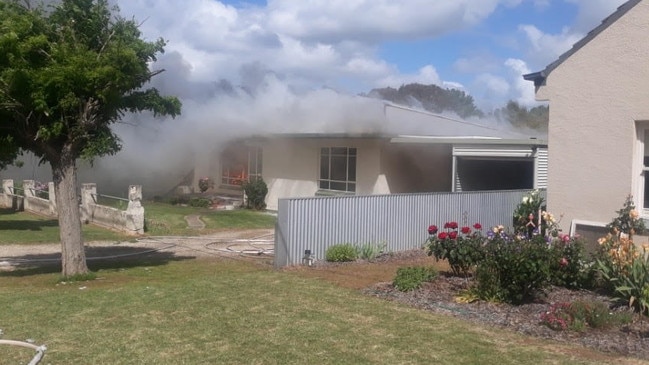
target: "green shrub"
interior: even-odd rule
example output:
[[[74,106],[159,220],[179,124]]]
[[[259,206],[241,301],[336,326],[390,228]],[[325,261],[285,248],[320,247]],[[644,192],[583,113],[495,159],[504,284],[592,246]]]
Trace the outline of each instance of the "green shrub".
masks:
[[[242,187],[246,196],[246,207],[250,209],[261,210],[265,209],[266,207],[265,199],[268,192],[268,189],[266,184],[262,178],[256,178],[244,183]]]
[[[193,207],[197,207],[204,208],[211,206],[212,202],[210,199],[193,197],[189,201],[189,205]]]
[[[551,270],[551,253],[544,238],[540,236],[527,240],[518,240],[506,233],[492,238],[486,246],[485,257],[480,263],[478,268],[479,274],[476,275],[477,285],[477,294],[482,298],[497,296],[501,300],[509,303],[518,304],[533,298],[542,289],[550,284]]]
[[[431,281],[436,278],[438,273],[434,267],[413,266],[415,267],[405,267],[399,268],[393,281],[393,284],[395,288],[401,291],[410,291],[419,288],[425,282]]]
[[[326,261],[331,262],[346,262],[355,261],[357,258],[357,251],[355,246],[349,243],[344,243],[342,244],[336,244],[331,246],[326,250],[325,255]]]
[[[356,245],[357,257],[361,259],[370,261],[375,259],[380,254],[384,251],[387,245],[385,242],[379,243],[369,243],[365,243],[357,246]]]
[[[595,287],[597,272],[594,260],[592,257],[586,254],[584,242],[582,239],[569,237],[566,235],[559,235],[559,238],[550,245],[551,257],[550,271],[551,275],[550,280],[551,284],[572,289],[591,288]]]

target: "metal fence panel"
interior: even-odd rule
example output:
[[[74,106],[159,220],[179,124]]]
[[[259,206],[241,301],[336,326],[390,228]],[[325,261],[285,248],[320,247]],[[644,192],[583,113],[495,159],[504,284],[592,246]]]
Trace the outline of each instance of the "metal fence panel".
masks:
[[[420,248],[428,238],[427,227],[432,224],[442,227],[446,221],[455,221],[462,225],[471,226],[475,223],[480,223],[484,229],[498,225],[511,228],[513,210],[530,190],[510,190],[506,191],[406,194],[296,198],[280,199],[278,203],[278,216],[275,235],[275,267],[300,264],[305,251],[309,249],[316,260],[324,260],[326,249],[332,245],[342,243],[362,244],[367,243],[385,243],[388,251],[394,252]],[[541,194],[545,198],[545,190]]]

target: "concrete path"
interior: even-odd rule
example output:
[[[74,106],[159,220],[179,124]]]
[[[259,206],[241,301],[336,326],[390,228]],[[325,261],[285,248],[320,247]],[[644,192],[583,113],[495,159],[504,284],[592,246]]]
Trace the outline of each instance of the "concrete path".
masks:
[[[203,229],[205,228],[205,224],[201,220],[199,215],[189,215],[184,218],[187,222],[189,228],[194,229]]]

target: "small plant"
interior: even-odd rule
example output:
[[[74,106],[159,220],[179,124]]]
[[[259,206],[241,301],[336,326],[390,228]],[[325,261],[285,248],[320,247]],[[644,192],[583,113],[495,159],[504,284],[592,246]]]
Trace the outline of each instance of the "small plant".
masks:
[[[265,200],[268,190],[266,183],[264,182],[262,178],[256,178],[249,181],[243,183],[242,187],[246,196],[246,205],[248,209],[262,210],[266,208]]]
[[[87,281],[95,280],[97,278],[97,274],[94,272],[85,272],[87,273],[78,274],[70,276],[61,276],[58,281],[60,283],[73,283]]]
[[[331,262],[349,262],[357,260],[357,251],[355,246],[349,243],[345,243],[341,244],[335,244],[326,249],[325,256],[326,261]]]
[[[399,268],[393,281],[393,284],[395,288],[401,291],[410,291],[419,288],[425,282],[431,281],[436,278],[438,274],[434,267],[412,266],[414,267],[405,267]]]
[[[212,203],[213,202],[209,199],[205,198],[198,198],[194,197],[189,200],[189,205],[193,207],[205,208],[209,207]]]
[[[366,243],[356,246],[357,256],[361,259],[370,261],[375,259],[382,253],[383,253],[387,245],[385,242],[375,244],[370,242],[371,243]]]
[[[591,301],[579,300],[571,303],[562,302],[553,304],[548,311],[541,314],[541,324],[545,325],[554,330],[560,330],[583,331],[587,327],[595,329],[604,329],[629,323],[633,320],[630,312],[612,312],[607,304],[601,301]]]

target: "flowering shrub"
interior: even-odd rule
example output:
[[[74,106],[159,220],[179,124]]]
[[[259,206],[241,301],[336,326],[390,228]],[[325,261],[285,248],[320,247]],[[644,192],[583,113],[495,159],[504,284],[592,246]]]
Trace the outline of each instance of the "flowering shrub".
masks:
[[[457,222],[452,221],[444,224],[444,230],[439,232],[437,226],[433,225],[429,226],[428,231],[430,236],[426,244],[428,255],[434,256],[436,260],[447,260],[454,275],[468,276],[483,257],[483,246],[485,239],[481,231],[482,226],[477,222],[471,227],[467,226],[459,227]]]
[[[544,201],[538,189],[532,191],[523,197],[521,201],[514,210],[513,219],[514,228],[516,233],[523,234],[530,236],[532,231],[536,230],[541,233],[540,220],[539,213],[541,212]]]
[[[482,227],[478,222],[472,226],[459,226],[457,222],[448,222],[443,225],[441,231],[435,224],[428,227],[429,238],[426,242],[427,252],[438,260],[447,260],[454,275],[467,276],[474,272],[474,282],[469,294],[483,300],[521,303],[534,297],[544,288],[551,284],[573,288],[591,287],[594,281],[595,271],[591,260],[585,256],[583,242],[577,238],[561,234],[558,225],[550,213],[542,212],[547,218],[546,237],[537,231],[530,236],[520,232],[514,234],[507,231],[502,225],[486,230],[486,234],[482,234]]]
[[[624,203],[623,208],[617,211],[618,215],[608,226],[610,233],[598,240],[599,246],[597,262],[597,267],[605,285],[611,289],[618,300],[627,304],[643,313],[649,313],[649,254],[647,245],[640,250],[633,241],[634,234],[643,232],[645,228],[633,203],[630,195]]]

